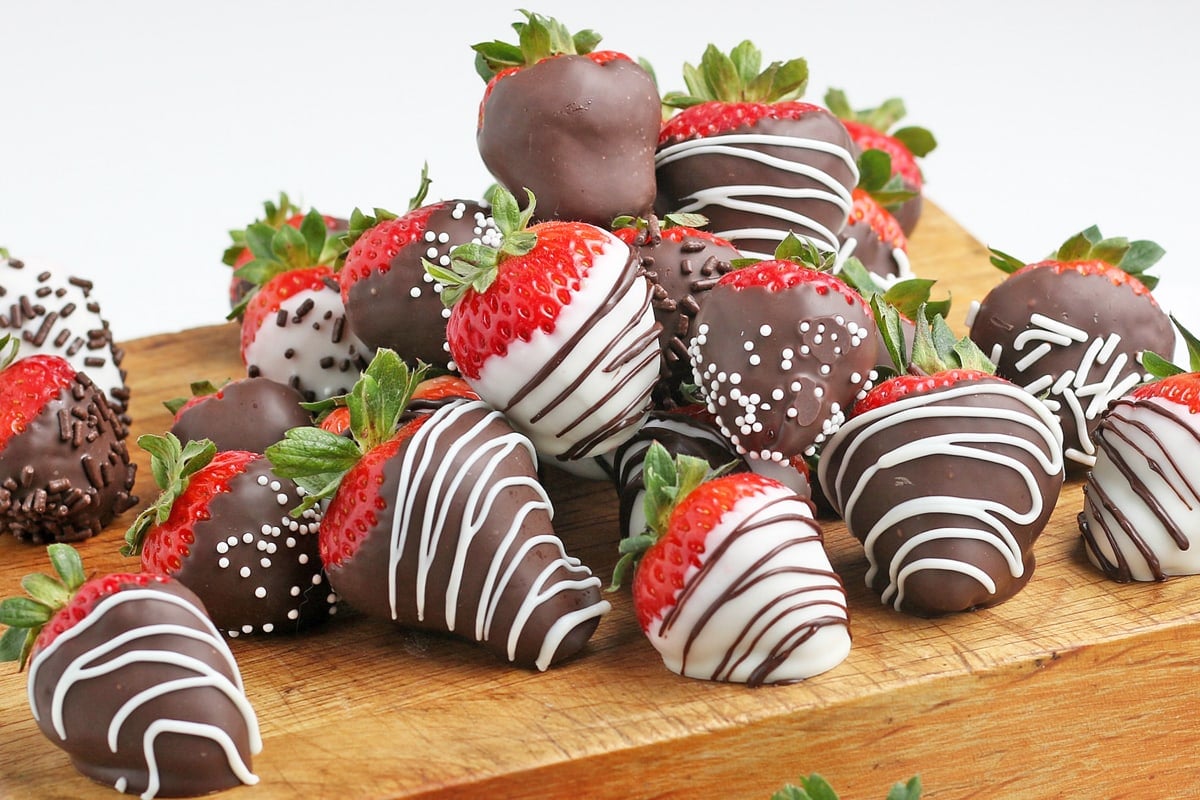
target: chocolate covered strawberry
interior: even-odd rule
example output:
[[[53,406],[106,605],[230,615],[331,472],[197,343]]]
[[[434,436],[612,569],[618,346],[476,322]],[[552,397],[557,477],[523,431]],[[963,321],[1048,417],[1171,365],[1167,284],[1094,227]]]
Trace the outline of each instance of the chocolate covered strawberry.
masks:
[[[107,574],[87,579],[79,554],[66,544],[52,544],[46,550],[57,576],[29,575],[22,582],[30,596],[10,598],[0,603],[0,623],[9,626],[0,640],[0,659],[28,664],[28,697],[32,714],[45,737],[68,754],[74,767],[86,777],[124,793],[139,794],[142,798],[199,796],[258,781],[250,761],[263,748],[256,715],[246,696],[236,661],[195,594],[173,578],[152,574]]]
[[[495,193],[493,215],[503,235],[499,248],[468,244],[455,249],[450,269],[427,264],[430,274],[443,285],[442,300],[453,307],[446,331],[452,354],[463,378],[483,399],[499,410],[557,466],[574,470],[610,452],[634,433],[647,414],[660,367],[659,329],[652,310],[650,283],[637,273],[636,254],[613,233],[582,222],[550,221],[526,227],[535,205],[532,194],[524,211],[519,211],[515,199],[502,190]]]
[[[671,215],[660,225],[656,216],[645,220],[623,219],[613,232],[635,250],[639,261],[639,271],[651,284],[654,315],[661,328],[659,337],[662,353],[661,377],[654,391],[655,406],[665,408],[688,403],[683,387],[692,382],[692,371],[687,349],[694,334],[694,320],[707,293],[721,276],[733,269],[731,262],[742,256],[729,242],[694,226],[706,224],[706,219],[697,215]]]
[[[1141,364],[1142,352],[1173,353],[1176,339],[1169,318],[1151,294],[1157,280],[1145,273],[1164,252],[1152,242],[1103,237],[1093,226],[1068,239],[1051,258],[1028,264],[993,249],[993,264],[1010,274],[974,307],[969,319],[971,339],[997,364],[997,373],[1038,396],[1060,418],[1066,454],[1072,465],[1087,467],[1094,463],[1096,450],[1091,435],[1107,405],[1150,377]]]
[[[610,605],[601,598],[599,582],[582,563],[566,553],[551,524],[552,508],[536,474],[536,458],[529,440],[513,430],[501,414],[480,400],[452,400],[431,411],[404,414],[421,373],[411,373],[395,352],[382,348],[345,401],[351,417],[350,437],[311,427],[294,429],[267,453],[279,474],[292,477],[310,490],[306,505],[329,498],[320,533],[321,556],[333,588],[354,608],[405,627],[447,632],[482,645],[508,663],[542,670],[579,652]]]
[[[67,360],[76,371],[86,373],[90,381],[104,393],[109,404],[125,426],[129,425],[128,405],[130,393],[122,363],[125,352],[116,344],[108,321],[103,314],[91,280],[35,266],[10,256],[7,250],[0,248],[0,309],[0,334],[10,335],[20,340],[23,355],[29,356],[41,353],[58,356]]]
[[[424,269],[425,260],[448,268],[453,247],[468,243],[495,246],[500,238],[487,205],[478,201],[457,199],[424,204],[427,180],[423,179],[420,192],[413,198],[409,212],[399,217],[378,208],[372,217],[355,209],[345,241],[349,246],[338,276],[350,330],[369,348],[387,347],[399,353],[412,367],[422,362],[441,369],[455,370],[445,335],[446,320],[450,313],[439,297],[441,288]]]
[[[513,25],[519,37],[519,45],[496,41],[475,44],[477,72],[488,82],[479,111],[477,141],[482,160],[501,185],[522,198],[528,188],[538,197],[537,219],[579,220],[607,228],[617,215],[647,216],[655,199],[654,151],[661,122],[660,98],[653,77],[627,55],[612,50],[595,51],[601,37],[591,30],[571,35],[559,21],[522,10],[527,20]]]
[[[1097,448],[1096,459],[1084,486],[1084,504],[1077,520],[1090,562],[1116,582],[1164,580],[1171,576],[1200,574],[1200,483],[1195,480],[1191,466],[1200,463],[1200,340],[1181,327],[1191,358],[1190,372],[1160,359],[1147,359],[1157,378],[1111,403],[1103,413],[1092,437]]]
[[[631,563],[636,564],[632,579],[632,598],[639,623],[669,669],[686,677],[758,685],[791,683],[825,672],[842,662],[850,651],[849,617],[844,587],[825,554],[822,530],[812,516],[811,505],[778,482],[747,472],[711,478],[707,460],[681,456],[674,460],[661,445],[652,445],[644,457],[646,534],[622,542],[623,558],[613,576],[618,586]]]
[[[181,442],[205,439],[211,440],[218,450],[245,450],[261,453],[268,446],[280,440],[289,428],[313,423],[312,414],[303,407],[304,399],[296,389],[265,377],[235,379],[218,387],[205,380],[191,384],[192,396],[169,401],[166,406],[175,415],[170,430]]]
[[[684,72],[687,93],[670,93],[663,98],[664,104],[682,109],[661,127],[656,158],[658,196],[655,207],[661,217],[670,212],[695,212],[709,218],[711,230],[748,256],[767,259],[789,232],[811,241],[827,253],[839,250],[838,236],[851,209],[851,191],[859,181],[854,144],[842,123],[826,109],[800,100],[808,81],[807,63],[801,58],[771,64],[763,70],[761,52],[746,40],[726,55],[710,44],[697,67],[686,65]]]
[[[210,440],[189,441],[184,445],[169,432],[166,436],[142,435],[137,443],[151,454],[152,470],[162,494],[138,516],[126,533],[125,555],[140,555],[143,571],[170,575],[194,591],[203,601],[217,627],[232,637],[254,633],[294,632],[324,620],[335,611],[336,600],[325,580],[317,547],[321,516],[319,505],[307,509],[297,518],[289,513],[303,502],[303,493],[293,481],[275,474],[262,454],[239,450],[218,451]]]
[[[332,267],[342,249],[338,239],[329,235],[323,219],[316,211],[309,212],[298,230],[286,225],[276,230],[264,224],[251,225],[246,231],[247,243],[256,258],[236,272],[256,285],[242,309],[241,354],[249,377],[266,377],[293,387],[311,402],[347,392],[369,359],[370,349],[348,329],[340,285]]]
[[[1038,400],[1014,384],[991,374],[991,363],[965,339],[956,342],[941,317],[919,313],[911,363],[897,363],[900,374],[879,384],[854,406],[853,413],[822,449],[817,477],[824,494],[865,549],[868,565],[866,584],[895,609],[923,617],[994,606],[1012,597],[1031,579],[1035,564],[1033,545],[1051,515],[1063,483],[1062,435],[1056,420]],[[895,331],[895,322],[881,322],[881,329]]]
[[[696,383],[722,431],[739,452],[751,459],[784,463],[800,455],[811,456],[841,423],[853,402],[873,384],[878,330],[867,301],[837,277],[825,271],[834,257],[821,255],[813,246],[789,237],[777,252],[779,257],[742,267],[722,277],[709,293],[697,319],[691,354]]]
[[[907,113],[903,101],[897,97],[886,100],[878,107],[856,110],[851,107],[843,91],[830,88],[824,98],[825,105],[841,119],[859,151],[880,150],[890,155],[890,174],[907,194],[902,197],[896,196],[886,203],[887,210],[895,216],[906,236],[911,236],[920,217],[923,206],[924,176],[917,161],[936,149],[936,139],[928,129],[915,126],[894,127]]]
[[[908,241],[900,223],[886,205],[889,198],[910,196],[909,192],[890,186],[894,181],[890,176],[890,157],[880,150],[869,150],[859,157],[860,183],[852,192],[852,208],[846,224],[839,235],[841,246],[838,257],[838,269],[851,257],[858,259],[867,269],[888,286],[897,281],[911,279],[913,275],[908,255]]]
[[[0,533],[10,533],[18,539],[37,543],[78,541],[100,533],[107,524],[138,501],[132,494],[136,470],[124,441],[127,429],[99,388],[58,355],[41,354],[19,357],[17,340],[8,335],[0,337]]]

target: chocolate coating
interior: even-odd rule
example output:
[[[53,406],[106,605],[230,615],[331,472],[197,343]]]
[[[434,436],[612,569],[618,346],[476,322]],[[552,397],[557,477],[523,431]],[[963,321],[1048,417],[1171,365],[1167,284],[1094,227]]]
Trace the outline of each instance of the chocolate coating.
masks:
[[[713,136],[660,146],[657,156],[658,197],[654,206],[660,217],[674,211],[701,213],[709,219],[708,230],[730,241],[743,254],[769,258],[789,231],[812,240],[831,253],[838,249],[837,236],[845,224],[851,205],[850,191],[858,182],[858,171],[852,154],[853,142],[840,120],[826,110],[815,108],[795,119],[766,119]],[[744,139],[748,136],[778,137],[779,144]]]
[[[655,199],[654,153],[661,121],[660,98],[652,76],[634,62],[619,58],[598,65],[586,56],[561,55],[527,67],[496,82],[483,104],[477,138],[479,152],[490,173],[524,205],[526,187],[536,196],[536,220],[556,219],[584,221],[607,229],[617,215],[648,216]]]
[[[334,612],[337,600],[325,580],[319,553],[318,536],[321,515],[316,507],[297,520],[288,514],[304,499],[293,481],[275,475],[265,457],[247,463],[245,471],[229,481],[229,491],[216,494],[209,505],[209,516],[193,525],[194,540],[175,577],[197,594],[207,607],[214,624],[231,636],[256,633],[293,633],[325,620]]]
[[[1033,545],[1053,511],[1064,480],[1060,433],[1050,413],[1025,391],[1001,379],[988,377],[909,396],[850,418],[821,452],[819,483],[855,538],[863,542],[870,565],[866,584],[898,610],[921,616],[933,616],[995,605],[1012,597],[1030,580],[1035,564]]]
[[[84,373],[77,373],[74,382],[46,405],[21,434],[14,435],[0,452],[0,533],[7,532],[22,540],[38,544],[81,541],[97,534],[118,515],[138,503],[132,493],[136,472],[124,440],[126,428],[101,392]]]
[[[327,566],[332,587],[351,605],[369,615],[390,619],[402,626],[450,633],[481,644],[504,660],[523,667],[544,669],[580,651],[610,605],[601,597],[600,582],[578,560],[567,556],[551,525],[549,501],[538,480],[532,446],[509,426],[501,414],[480,401],[464,400],[444,405],[432,413],[383,465],[379,496],[384,500],[373,534],[362,540],[351,558]]]
[[[181,584],[170,579],[143,587],[127,588],[99,602],[87,619],[61,635],[43,651],[34,652],[29,669],[30,703],[39,726],[52,743],[66,751],[75,767],[87,777],[126,793],[167,797],[198,796],[258,780],[249,771],[252,755],[261,749],[257,721],[243,693],[241,679],[231,652],[208,620],[199,599]],[[60,692],[61,726],[55,726],[56,691]],[[108,746],[110,732],[115,738],[115,748]]]
[[[299,405],[305,400],[296,389],[268,378],[258,377],[234,380],[221,387],[215,394],[181,409],[170,429],[182,442],[204,439],[211,439],[219,450],[244,450],[261,453],[269,446],[281,440],[289,428],[312,425],[312,415]]]
[[[1141,353],[1147,349],[1169,358],[1175,349],[1175,334],[1168,316],[1149,295],[1136,296],[1129,287],[1117,285],[1098,275],[1085,276],[1071,269],[1059,270],[1052,266],[1034,266],[1015,272],[986,295],[971,321],[970,337],[997,364],[997,373],[1040,396],[1061,421],[1067,458],[1075,465],[1090,466],[1096,457],[1091,436],[1107,404],[1147,378],[1139,363]]]
[[[439,286],[425,271],[422,258],[447,268],[450,264],[450,251],[459,244],[471,243],[498,244],[499,234],[491,217],[489,207],[472,200],[451,200],[431,205],[423,238],[400,249],[385,272],[375,271],[351,285],[346,302],[346,317],[351,329],[369,348],[392,348],[412,367],[419,361],[441,369],[454,370],[444,330],[451,311],[442,303]]]

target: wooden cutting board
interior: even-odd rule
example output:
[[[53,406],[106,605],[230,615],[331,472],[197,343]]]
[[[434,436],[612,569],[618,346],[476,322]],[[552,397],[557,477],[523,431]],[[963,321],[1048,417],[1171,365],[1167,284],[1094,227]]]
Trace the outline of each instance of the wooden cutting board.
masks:
[[[766,798],[783,784],[814,771],[824,774],[846,799],[883,797],[893,781],[921,773],[928,798],[1185,796],[1196,783],[1200,641],[1200,578],[1143,585],[1114,585],[1089,566],[1082,554],[1075,518],[1082,504],[1078,477],[1065,488],[1053,518],[1037,544],[1037,571],[1024,592],[995,609],[936,620],[917,619],[894,612],[865,589],[863,550],[838,521],[825,521],[827,548],[849,591],[854,649],[842,666],[798,685],[755,689],[683,679],[667,671],[639,630],[625,592],[611,596],[614,606],[582,656],[543,674],[514,669],[470,645],[432,635],[407,633],[347,611],[322,629],[295,638],[240,638],[231,642],[264,733],[265,748],[253,763],[262,783],[221,795],[246,800],[415,797]],[[161,401],[184,394],[193,379],[223,380],[243,374],[232,324],[128,342],[126,363],[133,392],[134,434],[165,431],[170,421]],[[115,792],[81,777],[36,728],[25,700],[25,676],[13,670],[0,674],[0,798],[109,798]],[[910,248],[915,271],[954,295],[953,325],[961,331],[967,307],[999,280],[982,246],[935,207],[929,206]],[[618,534],[612,487],[549,473],[546,480],[556,505],[556,527],[569,549],[606,579],[611,572]],[[22,574],[47,568],[43,549],[0,539],[0,588],[15,594]],[[136,569],[117,549],[134,512],[80,548],[92,570]],[[143,453],[136,448],[143,505],[156,495]]]

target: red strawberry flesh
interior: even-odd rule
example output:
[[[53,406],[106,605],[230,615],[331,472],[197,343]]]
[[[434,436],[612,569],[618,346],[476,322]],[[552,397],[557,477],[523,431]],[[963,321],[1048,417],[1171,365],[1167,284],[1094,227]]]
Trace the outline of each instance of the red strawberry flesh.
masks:
[[[88,580],[80,587],[68,602],[42,629],[35,641],[33,652],[42,651],[58,637],[85,619],[91,611],[101,600],[124,589],[145,587],[153,583],[165,582],[169,580],[165,575],[145,573],[117,573]]]
[[[917,395],[952,386],[962,381],[994,378],[989,373],[973,369],[952,369],[929,375],[898,375],[885,381],[874,388],[854,406],[853,415],[859,415],[909,396]]]
[[[56,356],[38,354],[19,359],[11,364],[0,375],[0,451],[4,448],[12,437],[23,432],[31,421],[39,415],[44,407],[74,381],[76,372],[66,360]]]
[[[788,101],[768,104],[749,102],[733,103],[718,101],[709,101],[687,109],[673,117],[664,124],[659,135],[659,146],[724,133],[752,125],[760,119],[795,119],[812,112],[821,111],[820,107],[800,101]]]
[[[1200,373],[1192,372],[1167,377],[1144,385],[1134,390],[1132,396],[1137,399],[1161,398],[1182,406],[1188,409],[1189,413],[1200,413]]]

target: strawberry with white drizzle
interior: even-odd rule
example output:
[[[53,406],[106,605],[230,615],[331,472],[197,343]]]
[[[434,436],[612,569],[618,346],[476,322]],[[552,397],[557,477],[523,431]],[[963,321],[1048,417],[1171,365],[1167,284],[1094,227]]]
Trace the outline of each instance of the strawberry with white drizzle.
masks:
[[[251,757],[261,751],[262,741],[255,712],[247,698],[235,659],[195,594],[176,580],[157,574],[109,574],[87,579],[78,553],[66,544],[53,544],[46,550],[58,576],[30,575],[22,582],[31,596],[10,598],[0,604],[0,623],[9,626],[0,642],[0,659],[28,663],[28,701],[37,724],[47,738],[70,756],[72,764],[85,776],[122,792],[140,794],[141,798],[197,796],[259,781],[251,769]]]
[[[239,450],[220,450],[208,439],[181,443],[172,433],[164,436],[142,435],[137,443],[151,455],[153,472],[162,494],[138,516],[127,531],[123,555],[140,555],[143,571],[170,575],[194,591],[203,601],[215,625],[232,638],[243,634],[296,632],[323,621],[336,611],[337,596],[328,589],[319,554],[318,537],[321,519],[320,507],[309,507],[299,519],[289,513],[303,502],[303,491],[294,482],[275,474],[263,454]]]
[[[394,351],[381,348],[345,403],[352,419],[348,437],[314,427],[296,428],[266,452],[277,471],[310,489],[305,505],[329,498],[320,533],[321,555],[333,587],[350,605],[366,614],[407,627],[445,632],[481,644],[502,659],[519,666],[543,670],[579,652],[611,605],[601,597],[599,580],[579,560],[568,555],[551,525],[552,506],[537,476],[535,453],[528,439],[512,429],[501,414],[480,400],[451,399],[427,411],[404,415],[423,370],[411,373]]]
[[[1088,559],[1114,581],[1162,581],[1171,576],[1200,574],[1200,484],[1192,467],[1200,461],[1200,340],[1181,327],[1191,355],[1190,373],[1160,358],[1147,358],[1147,365],[1158,377],[1111,403],[1101,417],[1092,437],[1097,447],[1096,460],[1085,481],[1083,509],[1077,517]]]
[[[687,65],[683,71],[688,93],[671,92],[664,96],[662,103],[682,110],[662,125],[656,156],[658,192],[655,208],[661,217],[671,212],[695,212],[708,217],[713,233],[729,241],[746,256],[767,259],[789,232],[833,254],[839,250],[838,236],[851,210],[851,191],[859,180],[855,146],[844,125],[829,110],[799,100],[807,86],[808,72],[806,60],[799,58],[761,68],[761,53],[747,40],[727,55],[708,45],[698,68]]]
[[[1060,418],[1069,466],[1088,467],[1094,463],[1096,451],[1091,435],[1107,405],[1150,377],[1141,364],[1142,352],[1173,353],[1176,339],[1169,318],[1150,293],[1158,281],[1144,272],[1161,257],[1163,250],[1152,242],[1103,237],[1093,226],[1068,239],[1051,258],[1028,264],[994,249],[991,263],[1011,275],[987,294],[969,316],[970,337],[997,364],[997,374],[1015,382],[1042,400]]]
[[[841,423],[852,403],[871,387],[875,374],[878,326],[865,300],[839,278],[825,271],[834,256],[818,252],[812,245],[788,236],[781,245],[775,258],[742,267],[725,275],[710,291],[697,319],[691,354],[696,384],[728,440],[752,461],[788,463],[796,456],[811,456]]]
[[[1033,544],[1051,515],[1064,480],[1061,430],[1052,414],[1036,398],[1010,382],[992,375],[990,362],[966,339],[956,342],[940,316],[928,317],[918,313],[912,364],[897,362],[902,373],[881,383],[855,405],[851,417],[826,444],[820,455],[818,478],[824,494],[865,549],[868,562],[867,584],[895,609],[920,616],[933,616],[995,605],[1012,597],[1029,581],[1035,566]],[[881,330],[896,331],[898,322],[880,321]],[[891,347],[890,352],[903,353],[904,347]],[[893,313],[885,306],[875,305],[883,313]]]
[[[639,624],[670,670],[690,678],[760,685],[793,683],[826,671],[844,661],[850,650],[849,614],[844,586],[830,564],[823,545],[823,532],[812,516],[812,505],[775,480],[751,473],[738,473],[713,477],[707,460],[683,455],[673,459],[663,446],[652,444],[644,460],[646,533],[621,541],[622,558],[614,572],[613,586],[619,586],[625,573],[633,564],[632,593]]]
[[[612,233],[585,223],[553,220],[526,227],[536,205],[532,193],[523,213],[510,193],[499,189],[493,196],[493,216],[503,236],[500,249],[468,244],[454,249],[450,269],[427,263],[426,268],[443,287],[442,299],[453,308],[446,328],[452,356],[464,378],[487,403],[500,410],[556,467],[584,470],[633,435],[647,415],[660,369],[659,326],[653,315],[650,283],[636,272],[637,258],[631,248]]]
[[[323,216],[313,209],[296,229],[287,224],[275,229],[261,222],[246,228],[245,241],[255,258],[234,273],[255,285],[242,305],[231,312],[229,318],[241,316],[241,353],[249,377],[266,377],[296,389],[311,402],[347,392],[369,360],[371,350],[349,330],[340,285],[331,266],[341,252],[340,240],[330,234]]]

